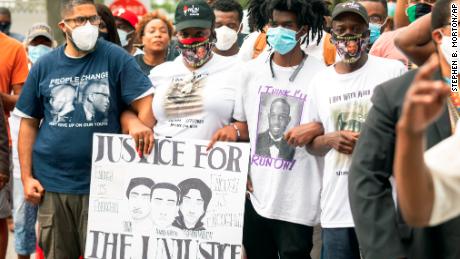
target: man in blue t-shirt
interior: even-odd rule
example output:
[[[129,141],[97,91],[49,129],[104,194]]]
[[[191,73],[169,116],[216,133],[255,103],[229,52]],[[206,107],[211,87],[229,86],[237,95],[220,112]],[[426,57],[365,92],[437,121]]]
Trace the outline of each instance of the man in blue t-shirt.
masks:
[[[98,40],[98,26],[100,22],[93,0],[70,0],[62,4],[60,28],[66,35],[66,44],[39,59],[32,68],[14,112],[22,117],[19,138],[19,154],[26,201],[39,205],[38,219],[40,227],[40,245],[44,251],[46,258],[77,258],[84,254],[88,210],[91,167],[92,141],[93,133],[121,133],[120,119],[121,113],[129,107],[145,125],[138,126],[136,130],[136,142],[140,150],[143,140],[139,139],[139,131],[145,130],[144,137],[152,136],[153,118],[151,106],[153,92],[150,81],[142,72],[133,58],[121,48],[106,41]],[[154,141],[149,137],[149,143]]]

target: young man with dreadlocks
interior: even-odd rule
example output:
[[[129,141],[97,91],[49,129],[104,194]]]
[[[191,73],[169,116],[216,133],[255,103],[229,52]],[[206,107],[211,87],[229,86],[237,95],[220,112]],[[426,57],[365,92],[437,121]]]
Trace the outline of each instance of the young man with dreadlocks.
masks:
[[[322,123],[324,130],[324,134],[315,138],[308,146],[309,151],[316,155],[325,156],[325,161],[321,199],[321,219],[323,247],[322,252],[322,259],[360,259],[359,245],[354,229],[354,223],[351,212],[348,197],[348,176],[354,147],[359,137],[359,133],[371,106],[371,98],[373,90],[378,84],[398,76],[405,72],[406,68],[401,62],[368,55],[366,51],[369,40],[369,19],[366,9],[360,4],[356,2],[348,2],[337,5],[334,9],[332,15],[332,41],[336,47],[341,60],[317,74],[313,80],[309,95],[310,100],[307,104],[308,120]]]
[[[308,154],[304,146],[323,131],[320,123],[309,123],[305,120],[307,97],[311,79],[317,72],[325,68],[321,61],[306,54],[301,50],[301,44],[308,44],[311,34],[317,43],[322,36],[323,16],[327,9],[321,0],[267,0],[266,10],[267,16],[263,19],[270,18],[267,39],[272,51],[267,57],[251,60],[242,68],[239,85],[239,94],[235,104],[234,119],[239,122],[247,122],[252,150],[252,156],[250,168],[249,198],[246,202],[243,236],[243,243],[249,259],[299,259],[308,258],[312,247],[313,226],[318,223],[320,210],[319,205],[321,182],[322,158],[316,158]],[[255,21],[259,28],[264,26],[266,22]]]

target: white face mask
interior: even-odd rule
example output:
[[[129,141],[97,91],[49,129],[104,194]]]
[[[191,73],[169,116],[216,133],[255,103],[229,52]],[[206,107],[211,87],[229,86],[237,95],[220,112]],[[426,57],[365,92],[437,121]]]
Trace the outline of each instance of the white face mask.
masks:
[[[117,30],[120,40],[122,47],[126,47],[129,43],[128,36],[134,32],[134,31],[129,32],[129,33],[121,29],[117,29]]]
[[[216,29],[215,28],[217,41],[215,45],[218,50],[225,51],[229,50],[234,44],[237,40],[238,36],[238,32],[226,26],[222,26]]]
[[[454,57],[453,59],[452,55],[454,51],[454,50],[452,46],[451,37],[449,36],[444,36],[443,34],[440,48],[441,46],[441,52],[445,59],[449,64],[450,65],[452,65],[453,61]]]
[[[74,44],[78,50],[83,51],[88,51],[92,50],[95,46],[98,38],[99,32],[98,26],[92,25],[88,20],[85,25],[77,27],[73,29],[72,29],[68,26],[72,31],[71,34],[71,39]]]

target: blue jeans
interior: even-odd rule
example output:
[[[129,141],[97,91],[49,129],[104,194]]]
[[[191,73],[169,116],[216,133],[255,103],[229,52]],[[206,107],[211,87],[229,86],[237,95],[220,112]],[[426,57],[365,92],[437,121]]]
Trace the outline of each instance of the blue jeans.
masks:
[[[35,253],[36,243],[36,237],[35,226],[36,224],[38,207],[27,202],[24,199],[23,185],[20,179],[15,178],[13,187],[14,189],[14,217],[15,228],[14,232],[15,240],[15,249],[17,254],[22,255],[29,255]]]
[[[321,259],[360,259],[359,245],[356,234],[353,228],[322,228],[322,242]]]

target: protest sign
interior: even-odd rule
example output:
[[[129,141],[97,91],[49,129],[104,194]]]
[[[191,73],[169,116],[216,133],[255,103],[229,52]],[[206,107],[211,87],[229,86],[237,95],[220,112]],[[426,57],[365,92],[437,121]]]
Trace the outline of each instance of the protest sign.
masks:
[[[179,259],[240,259],[245,195],[249,158],[249,144],[218,142],[211,151],[206,151],[207,141],[161,139],[157,139],[152,154],[142,158],[138,156],[134,146],[134,141],[128,135],[95,134],[93,140],[93,156],[88,225],[85,258]]]

